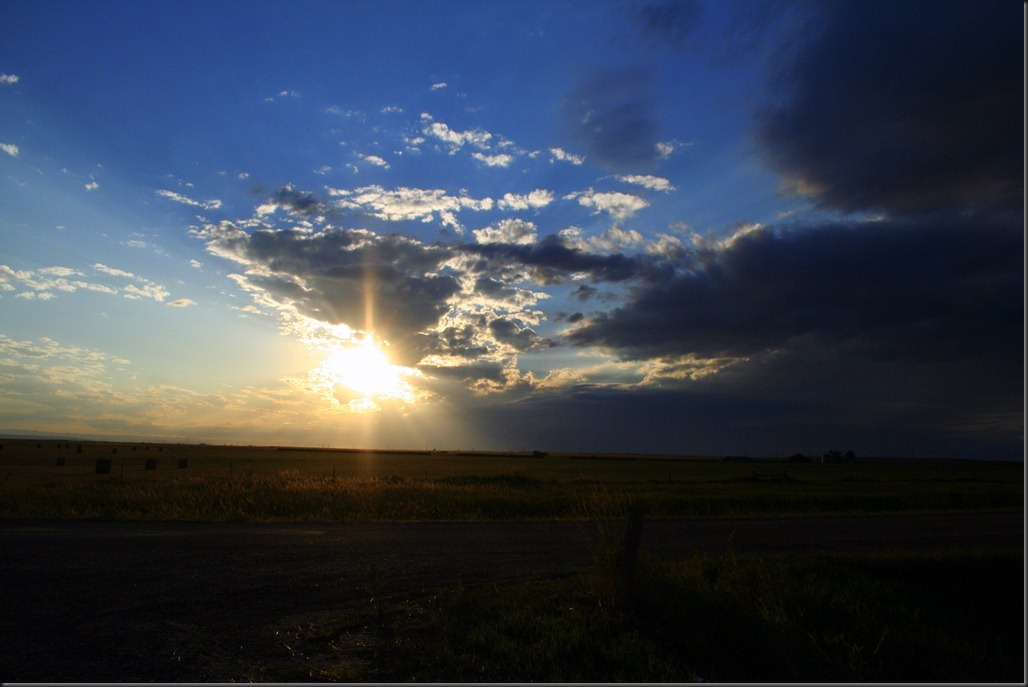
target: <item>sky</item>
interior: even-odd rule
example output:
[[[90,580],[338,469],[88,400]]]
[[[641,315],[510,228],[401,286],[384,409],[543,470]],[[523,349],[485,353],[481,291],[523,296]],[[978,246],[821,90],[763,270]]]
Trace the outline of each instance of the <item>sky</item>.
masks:
[[[519,1],[71,2],[13,0],[0,13],[0,431],[198,442],[388,448],[637,452],[756,456],[853,450],[858,456],[1024,458],[1024,9],[1012,2]]]

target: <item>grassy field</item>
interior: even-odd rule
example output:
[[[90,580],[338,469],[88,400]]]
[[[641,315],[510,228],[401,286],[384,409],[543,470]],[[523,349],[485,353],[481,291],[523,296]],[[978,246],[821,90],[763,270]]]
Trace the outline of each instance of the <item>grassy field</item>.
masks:
[[[411,598],[371,593],[387,570],[367,570],[368,608],[339,614],[329,609],[315,622],[283,629],[247,675],[225,675],[225,679],[266,681],[729,682],[1021,682],[1024,678],[1024,551],[963,550],[922,552],[780,555],[696,555],[680,561],[656,560],[643,549],[632,585],[618,584],[619,521],[611,520],[591,571],[566,577],[449,587]],[[0,455],[0,517],[121,520],[242,521],[497,520],[543,518],[621,518],[631,506],[650,518],[997,511],[1023,512],[1023,463],[873,459],[850,464],[798,464],[771,460],[725,461],[717,457],[619,456],[340,451],[239,447],[4,440]],[[111,473],[96,474],[97,459],[111,460]],[[203,636],[202,643],[230,640]]]
[[[421,602],[385,603],[360,614],[329,618],[295,629],[254,679],[275,681],[614,682],[1021,682],[1023,678],[1023,561],[1020,554],[956,551],[932,554],[869,554],[735,557],[700,556],[674,563],[644,559],[633,592],[612,604],[610,568],[601,564],[590,574],[560,579],[452,588]]]
[[[529,454],[357,451],[213,446],[5,440],[0,455],[0,517],[129,520],[246,521],[491,520],[620,516],[629,505],[653,517],[700,517],[853,514],[1002,510],[1023,510],[1023,464],[1017,463],[929,460],[873,459],[851,464],[800,464],[774,460],[726,461],[719,458],[628,455]],[[96,474],[97,460],[110,460],[110,473]],[[595,512],[598,500],[607,502],[608,511]]]

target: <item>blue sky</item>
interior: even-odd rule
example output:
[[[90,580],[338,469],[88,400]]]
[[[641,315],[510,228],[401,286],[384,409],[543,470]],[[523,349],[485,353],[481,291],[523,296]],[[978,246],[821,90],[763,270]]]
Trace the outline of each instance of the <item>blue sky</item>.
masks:
[[[1023,442],[1022,78],[1018,12],[1006,3],[904,3],[684,2],[350,2],[8,3],[0,32],[0,429],[209,441],[458,448],[770,454],[854,449],[857,453],[1019,457]]]

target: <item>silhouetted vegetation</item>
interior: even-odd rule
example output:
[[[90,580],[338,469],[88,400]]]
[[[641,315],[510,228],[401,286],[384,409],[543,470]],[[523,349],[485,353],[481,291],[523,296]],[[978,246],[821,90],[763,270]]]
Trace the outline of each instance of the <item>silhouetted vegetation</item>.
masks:
[[[612,456],[628,460],[580,460],[583,455],[480,454],[296,451],[248,447],[168,446],[160,461],[189,469],[145,470],[159,460],[114,453],[118,446],[84,443],[82,454],[30,451],[12,442],[4,452],[3,467],[13,473],[0,500],[0,517],[137,520],[281,521],[420,520],[451,519],[488,520],[583,517],[578,506],[600,487],[622,495],[650,517],[737,517],[759,515],[810,515],[1023,509],[1023,472],[1021,464],[948,461],[867,460],[834,466],[753,459],[738,463],[714,458]],[[55,465],[58,454],[66,460],[63,468]]]

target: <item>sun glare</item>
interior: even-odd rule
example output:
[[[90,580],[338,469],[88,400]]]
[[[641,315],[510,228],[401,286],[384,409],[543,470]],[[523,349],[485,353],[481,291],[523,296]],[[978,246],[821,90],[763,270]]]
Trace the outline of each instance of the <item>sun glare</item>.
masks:
[[[396,399],[411,403],[415,401],[416,393],[404,377],[418,374],[415,370],[391,364],[385,352],[369,342],[337,349],[321,364],[319,378],[325,383],[327,392],[331,388],[341,387],[357,396],[346,403],[350,410],[358,412],[368,412],[380,408],[375,400]]]
[[[335,382],[366,396],[379,395],[388,395],[395,390],[401,381],[399,377],[399,368],[390,364],[385,354],[380,350],[368,345],[361,345],[351,348],[341,349],[333,353],[326,362],[325,366]]]

